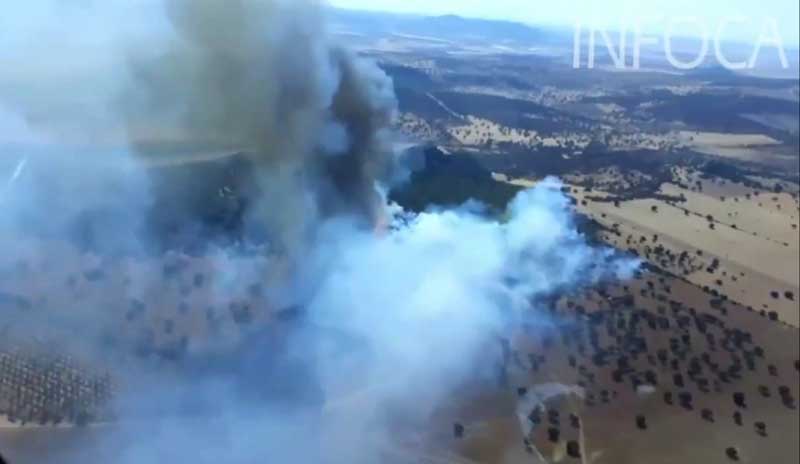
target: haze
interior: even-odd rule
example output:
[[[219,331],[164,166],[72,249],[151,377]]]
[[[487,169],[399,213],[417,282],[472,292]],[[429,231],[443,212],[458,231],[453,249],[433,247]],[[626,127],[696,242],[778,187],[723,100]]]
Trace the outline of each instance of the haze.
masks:
[[[798,18],[800,14],[797,2],[790,0],[768,0],[757,2],[746,0],[712,0],[701,2],[686,0],[650,0],[640,1],[618,0],[593,1],[589,0],[568,0],[560,2],[539,2],[532,0],[428,0],[331,0],[334,6],[346,8],[432,15],[453,14],[479,18],[513,20],[535,25],[564,26],[572,27],[575,23],[592,24],[613,29],[637,20],[641,21],[645,30],[657,33],[663,26],[663,18],[678,18],[697,17],[714,29],[723,18],[743,17],[751,19],[753,23],[731,28],[729,39],[751,42],[758,36],[764,18],[776,20],[784,45],[798,45]],[[687,27],[680,32],[685,35],[697,35],[699,31]]]

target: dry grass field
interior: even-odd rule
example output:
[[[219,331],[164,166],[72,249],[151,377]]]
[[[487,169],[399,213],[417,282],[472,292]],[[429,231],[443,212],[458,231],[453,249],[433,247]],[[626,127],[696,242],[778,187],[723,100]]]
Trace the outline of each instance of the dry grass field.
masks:
[[[485,395],[480,401],[448,413],[464,428],[464,437],[447,445],[475,462],[505,464],[538,463],[576,463],[621,464],[694,462],[713,463],[790,463],[800,458],[795,441],[785,439],[800,432],[797,416],[798,341],[794,329],[731,302],[720,304],[690,282],[645,272],[632,283],[560,298],[555,310],[531,321],[559,318],[559,326],[535,323],[521,326],[508,342],[506,395]],[[546,401],[538,411],[525,411],[518,420],[497,413],[508,409],[508,401],[530,407],[529,395],[539,387],[554,384],[580,388],[584,394],[568,394]],[[741,404],[736,404],[736,394],[744,395]],[[727,454],[735,449],[735,460]]]
[[[616,233],[603,234],[609,244],[626,250],[631,248],[657,266],[667,263],[671,271],[702,287],[710,287],[738,302],[758,310],[777,311],[781,320],[797,327],[800,320],[798,301],[800,274],[797,263],[800,258],[797,227],[798,213],[796,197],[785,193],[725,197],[689,191],[670,184],[663,184],[661,192],[666,195],[685,197],[685,202],[670,202],[659,199],[641,199],[621,202],[595,201],[599,194],[575,188],[578,208]],[[684,266],[674,260],[683,253],[695,257],[695,267]]]

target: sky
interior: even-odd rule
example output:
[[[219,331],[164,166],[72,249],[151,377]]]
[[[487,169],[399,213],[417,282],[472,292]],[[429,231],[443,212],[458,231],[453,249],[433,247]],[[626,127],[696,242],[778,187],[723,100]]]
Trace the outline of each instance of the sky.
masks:
[[[774,20],[783,45],[796,46],[800,40],[800,2],[796,0],[565,0],[552,1],[532,0],[329,0],[333,5],[346,8],[435,15],[452,14],[478,18],[514,20],[534,25],[567,26],[572,27],[575,23],[591,24],[611,30],[630,28],[630,24],[638,22],[644,31],[664,31],[669,23],[674,23],[674,29],[688,36],[700,36],[701,27],[697,23],[689,25],[684,19],[695,17],[713,34],[730,19],[741,18],[744,22],[731,22],[724,28],[723,38],[753,42],[760,35],[766,21]]]

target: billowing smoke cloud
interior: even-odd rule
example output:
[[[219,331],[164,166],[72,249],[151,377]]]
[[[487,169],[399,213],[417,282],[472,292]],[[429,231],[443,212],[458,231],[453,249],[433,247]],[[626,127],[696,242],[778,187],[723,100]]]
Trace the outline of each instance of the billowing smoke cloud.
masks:
[[[136,135],[139,112],[155,115],[159,125],[170,126],[199,149],[246,153],[253,163],[261,195],[249,211],[251,223],[264,223],[277,241],[294,253],[319,218],[352,213],[374,222],[378,219],[380,204],[373,185],[389,168],[388,148],[381,141],[382,130],[389,125],[396,106],[390,80],[375,66],[329,44],[318,7],[309,2],[267,1],[169,0],[164,3],[176,36],[170,40],[166,52],[156,57],[136,56],[132,58],[135,82],[130,98],[136,100],[129,128],[140,151],[151,149]]]
[[[590,248],[575,230],[559,183],[551,178],[534,189],[520,193],[509,206],[505,224],[491,220],[468,207],[452,210],[432,211],[404,220],[397,216],[393,233],[383,237],[353,232],[352,228],[331,225],[323,236],[337,247],[308,306],[312,320],[323,326],[336,328],[366,341],[381,362],[369,367],[375,382],[385,382],[386,391],[378,392],[408,403],[402,407],[407,412],[420,408],[420,413],[430,413],[432,406],[456,383],[452,379],[464,379],[475,366],[469,362],[495,337],[506,336],[509,328],[536,310],[537,298],[607,279],[630,274],[636,264],[614,256],[609,250]],[[409,384],[426,386],[409,395],[406,390]],[[330,247],[323,247],[323,253],[331,253]]]
[[[520,319],[538,317],[541,297],[629,274],[637,264],[589,246],[577,231],[557,180],[548,180],[516,197],[501,221],[486,217],[475,204],[412,215],[385,201],[378,186],[390,173],[393,158],[385,142],[395,105],[390,81],[377,67],[336,46],[325,33],[322,10],[308,2],[253,0],[171,0],[134,7],[122,40],[102,29],[91,17],[121,18],[125,3],[86,1],[69,14],[88,21],[89,38],[75,39],[83,51],[97,50],[101,84],[73,91],[44,77],[54,114],[45,113],[42,97],[22,79],[0,82],[1,147],[9,154],[2,189],[0,296],[5,341],[51,354],[70,353],[111,371],[118,384],[110,409],[94,418],[108,423],[88,429],[62,448],[54,446],[36,462],[68,463],[217,462],[300,462],[361,463],[414,461],[393,438],[400,424],[420,426],[465,383],[494,379],[503,362],[495,341]],[[227,187],[216,192],[218,174],[241,192],[245,234],[226,240],[200,234],[191,220],[195,207],[208,199],[192,195],[210,189],[212,198],[228,197]],[[153,215],[207,242],[199,248],[163,247],[162,230],[152,228]],[[241,153],[247,169],[216,173],[213,160],[231,152]],[[190,175],[163,177],[158,164]]]

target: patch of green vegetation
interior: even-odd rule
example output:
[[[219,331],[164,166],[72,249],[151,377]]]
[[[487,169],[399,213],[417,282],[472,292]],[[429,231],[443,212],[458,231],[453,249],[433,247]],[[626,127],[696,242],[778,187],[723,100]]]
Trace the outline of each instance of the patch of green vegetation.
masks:
[[[420,212],[434,206],[459,206],[470,200],[475,200],[487,205],[493,214],[502,214],[509,202],[523,188],[493,180],[491,177],[487,178],[463,177],[457,175],[420,173],[412,176],[411,180],[401,188],[391,192],[390,199],[409,211]]]

